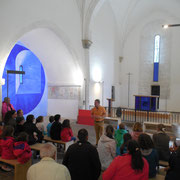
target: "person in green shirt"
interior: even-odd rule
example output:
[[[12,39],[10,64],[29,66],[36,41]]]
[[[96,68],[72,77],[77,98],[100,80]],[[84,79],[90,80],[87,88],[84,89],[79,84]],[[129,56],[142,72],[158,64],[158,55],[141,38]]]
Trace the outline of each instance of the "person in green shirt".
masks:
[[[116,155],[120,155],[120,148],[123,143],[124,140],[123,139],[124,134],[128,133],[126,129],[125,131],[125,126],[122,122],[119,126],[119,130],[118,128],[115,132],[115,139],[117,144],[116,147]]]

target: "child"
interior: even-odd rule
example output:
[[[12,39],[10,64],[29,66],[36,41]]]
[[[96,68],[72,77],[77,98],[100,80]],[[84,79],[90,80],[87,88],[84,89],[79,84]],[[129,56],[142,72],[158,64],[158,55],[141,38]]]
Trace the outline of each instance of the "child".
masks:
[[[13,154],[14,138],[13,139],[14,128],[11,126],[5,126],[3,129],[1,144],[2,151],[1,155],[2,159],[13,160],[11,159],[16,159],[15,155]],[[2,168],[2,170],[6,171],[10,171],[12,170],[5,165],[4,164],[1,168]]]
[[[23,116],[21,117],[17,117],[16,120],[16,125],[14,135],[16,138],[19,134],[20,133],[24,131],[24,126],[23,125],[25,121]]]
[[[101,163],[101,167],[103,171],[107,169],[108,168],[110,164],[116,156],[116,143],[113,137],[114,133],[114,129],[112,125],[108,125],[106,128],[106,133],[103,135],[101,137],[99,141],[97,151],[98,149],[99,156]]]
[[[157,151],[154,149],[154,145],[152,140],[150,136],[144,133],[142,134],[138,137],[138,141],[140,148],[142,154],[144,158],[148,161],[149,167],[149,178],[155,178],[157,173],[157,169],[159,165],[159,160]]]
[[[44,120],[43,121],[43,116],[38,116],[36,119],[36,126],[39,130],[40,131],[44,134],[45,134],[45,130],[43,122]]]
[[[124,134],[128,133],[126,129],[125,131],[125,126],[122,122],[119,126],[119,129],[115,131],[115,139],[117,143],[116,150],[116,154],[119,155],[120,155],[120,148],[123,143],[123,138]]]
[[[28,134],[24,132],[21,132],[18,136],[16,142],[14,144],[14,154],[17,158],[18,162],[21,162],[19,163],[23,164],[27,162],[31,159],[32,155],[31,149],[28,144],[27,141],[28,143]]]
[[[76,139],[77,138],[73,137],[73,133],[71,128],[70,125],[70,120],[66,119],[63,121],[61,135],[61,140],[65,142],[72,141],[72,140],[75,141]]]
[[[2,137],[1,139],[2,133],[3,132],[2,129],[3,129],[2,122],[0,122],[0,155],[1,157],[2,149],[1,145],[1,141]]]
[[[120,148],[120,155],[122,155],[128,153],[127,150],[128,143],[131,139],[132,140],[131,134],[127,133],[125,135],[124,133],[123,139],[124,141]]]
[[[133,140],[138,141],[138,139],[139,135],[143,133],[142,124],[140,122],[136,122],[133,126],[132,132],[131,135]]]
[[[47,136],[50,137],[50,133],[51,127],[54,121],[54,116],[50,116],[49,119],[49,124],[47,126]]]

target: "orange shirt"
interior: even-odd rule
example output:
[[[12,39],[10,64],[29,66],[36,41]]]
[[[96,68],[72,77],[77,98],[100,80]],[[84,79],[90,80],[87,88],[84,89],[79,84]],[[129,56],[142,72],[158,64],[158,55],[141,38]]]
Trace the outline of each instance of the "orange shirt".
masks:
[[[100,106],[98,108],[94,107],[91,111],[91,115],[98,116],[104,116],[105,113],[106,115],[106,111],[104,107]],[[95,118],[95,121],[102,121],[105,119],[103,118]]]

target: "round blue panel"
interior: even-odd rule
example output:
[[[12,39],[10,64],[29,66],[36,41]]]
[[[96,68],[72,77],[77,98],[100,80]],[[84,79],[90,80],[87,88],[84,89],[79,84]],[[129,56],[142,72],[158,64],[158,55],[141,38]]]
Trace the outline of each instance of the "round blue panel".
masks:
[[[2,98],[6,97],[7,95],[7,70],[21,70],[25,71],[25,75],[11,74],[9,74],[9,93],[8,93],[12,103],[16,110],[21,109],[24,111],[24,114],[27,114],[33,110],[39,103],[40,102],[44,92],[45,88],[45,73],[42,65],[39,59],[28,49],[22,45],[16,44],[12,50],[7,60],[4,70],[3,75],[4,80],[5,78],[5,84],[2,88]]]

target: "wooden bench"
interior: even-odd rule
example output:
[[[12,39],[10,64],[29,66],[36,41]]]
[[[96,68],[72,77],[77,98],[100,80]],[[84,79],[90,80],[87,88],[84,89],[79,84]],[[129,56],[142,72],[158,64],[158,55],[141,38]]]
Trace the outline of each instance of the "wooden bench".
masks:
[[[31,150],[40,151],[41,149],[44,145],[43,143],[37,143],[35,144],[30,146]]]
[[[165,176],[157,174],[155,178],[149,178],[149,180],[164,180],[165,178]]]
[[[26,180],[27,172],[32,163],[30,159],[27,163],[23,164],[21,164],[16,160],[8,160],[2,159],[0,156],[0,162],[1,162],[5,163],[14,167],[14,180]]]
[[[71,145],[75,142],[73,141],[66,142],[59,140],[54,140],[47,136],[44,136],[44,141],[49,142],[50,142],[63,145],[64,147],[64,151],[66,151],[70,145]]]
[[[159,162],[159,166],[165,167],[169,166],[169,163],[166,161],[164,161],[160,160]]]
[[[146,132],[147,128],[147,126],[155,126],[157,129],[158,124],[159,124],[161,123],[151,122],[143,122],[143,131]],[[170,124],[163,124],[166,128],[171,130],[172,129],[172,125]],[[156,129],[155,128],[155,130],[156,130]]]

